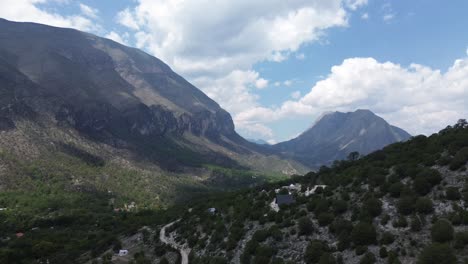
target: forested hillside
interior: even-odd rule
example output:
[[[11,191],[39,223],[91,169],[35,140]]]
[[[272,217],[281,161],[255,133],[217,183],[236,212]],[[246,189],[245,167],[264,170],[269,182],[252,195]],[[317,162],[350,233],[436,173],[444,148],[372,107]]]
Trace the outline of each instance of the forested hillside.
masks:
[[[190,263],[455,263],[468,260],[468,190],[466,166],[468,159],[468,125],[463,119],[456,124],[430,136],[417,136],[406,142],[393,144],[381,150],[359,159],[336,162],[331,166],[286,181],[228,193],[212,193],[166,210],[149,210],[126,204],[116,204],[112,193],[89,189],[69,192],[59,186],[61,178],[32,166],[23,178],[32,185],[44,182],[35,187],[37,191],[4,191],[0,193],[0,222],[0,263],[91,263],[112,263],[119,249],[129,247],[142,250],[127,256],[135,263],[174,263],[180,258],[174,249],[160,242],[158,232],[162,226],[174,222],[166,231],[166,235],[174,237],[176,242],[190,251]],[[281,194],[291,193],[295,202],[289,205],[280,205],[277,212],[274,208],[275,189]],[[14,165],[23,171],[28,171],[18,160]],[[141,239],[128,240],[136,234],[141,235]],[[8,160],[8,156],[3,154],[2,158]]]
[[[407,142],[394,144],[358,160],[336,162],[331,168],[323,167],[317,172],[283,182],[222,196],[214,196],[192,206],[172,228],[179,242],[191,248],[192,263],[434,263],[462,263],[468,260],[468,187],[466,165],[468,158],[468,127],[466,121],[461,120],[455,125],[430,136],[417,136]],[[284,194],[289,192],[283,187],[292,184],[301,188],[295,192],[290,190],[296,202],[290,205],[281,205],[277,213],[270,206],[276,196],[275,189]],[[327,186],[319,189],[307,197],[304,192],[314,186],[319,184]],[[217,214],[210,214],[206,208],[216,208]]]

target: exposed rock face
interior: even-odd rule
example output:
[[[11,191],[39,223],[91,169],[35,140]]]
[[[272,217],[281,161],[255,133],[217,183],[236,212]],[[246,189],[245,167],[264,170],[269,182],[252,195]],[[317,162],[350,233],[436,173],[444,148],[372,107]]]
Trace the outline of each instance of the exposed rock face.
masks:
[[[50,106],[59,122],[65,122],[83,132],[92,134],[122,136],[129,134],[143,136],[160,136],[168,134],[180,135],[186,132],[201,136],[216,137],[221,134],[229,136],[235,135],[234,126],[229,114],[199,90],[172,71],[168,66],[156,58],[138,50],[123,46],[112,41],[74,30],[57,28],[28,23],[15,23],[0,19],[0,67],[14,73],[14,77],[2,70],[2,80],[18,86],[18,78],[26,86],[22,91],[29,91],[31,87],[38,86],[40,96],[53,97],[53,102]],[[14,94],[16,99],[24,99],[24,95]],[[52,100],[46,100],[49,105]]]
[[[281,152],[288,157],[292,157],[312,167],[316,167],[329,164],[336,160],[345,159],[349,153],[356,151],[363,155],[370,153],[392,143],[409,139],[410,135],[402,129],[389,125],[385,120],[377,116],[369,110],[356,110],[358,111],[347,113],[336,112],[325,114],[309,129],[296,138],[273,146],[273,148]]]
[[[214,101],[173,71],[160,60],[139,50],[121,45],[113,41],[71,29],[58,28],[32,23],[18,23],[0,19],[0,130],[12,130],[19,119],[29,119],[31,123],[39,126],[38,130],[54,127],[66,129],[72,128],[87,138],[119,148],[124,147],[156,162],[161,166],[180,169],[179,161],[183,159],[190,163],[197,158],[197,165],[211,163],[263,170],[265,162],[257,167],[245,155],[258,155],[276,166],[275,172],[284,170],[281,166],[291,167],[291,163],[275,158],[270,158],[271,152],[245,140],[235,132],[231,116]],[[299,166],[304,173],[304,166]],[[251,162],[245,167],[246,161]]]

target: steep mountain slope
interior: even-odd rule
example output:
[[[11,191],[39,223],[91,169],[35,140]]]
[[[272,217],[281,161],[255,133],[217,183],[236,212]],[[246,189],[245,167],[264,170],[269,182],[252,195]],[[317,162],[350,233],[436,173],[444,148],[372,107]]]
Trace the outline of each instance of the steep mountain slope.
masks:
[[[377,116],[368,110],[356,110],[358,111],[346,113],[336,112],[324,114],[312,127],[294,139],[274,145],[273,148],[284,155],[298,160],[312,167],[318,167],[325,164],[330,164],[335,160],[345,159],[349,153],[356,151],[363,155],[382,148],[387,145],[395,142],[404,141],[410,138],[410,135],[402,129],[389,125],[385,120]]]
[[[26,168],[33,162],[38,170],[45,171],[52,175],[70,173],[62,184],[77,185],[81,188],[112,192],[130,201],[134,199],[152,204],[173,200],[187,188],[203,188],[215,184],[222,189],[243,186],[264,180],[267,175],[279,176],[305,171],[305,167],[295,162],[282,160],[256,145],[245,140],[235,132],[231,116],[215,102],[174,72],[160,60],[139,50],[123,46],[113,41],[75,30],[52,27],[33,23],[14,23],[0,18],[0,151],[8,155],[2,157],[5,164],[23,163],[19,168]],[[29,175],[7,164],[0,172],[0,188],[9,189],[20,185],[12,175]],[[242,171],[244,176],[236,178],[229,169]],[[73,167],[87,168],[75,171],[68,169]]]

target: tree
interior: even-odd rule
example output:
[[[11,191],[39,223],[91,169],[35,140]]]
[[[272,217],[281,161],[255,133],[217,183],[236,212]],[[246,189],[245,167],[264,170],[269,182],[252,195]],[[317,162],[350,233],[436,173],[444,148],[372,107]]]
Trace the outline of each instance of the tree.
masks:
[[[397,205],[398,212],[404,215],[408,215],[412,213],[414,210],[414,199],[413,197],[405,196],[406,197],[401,197],[398,202]]]
[[[299,229],[298,231],[299,235],[307,235],[305,236],[312,234],[313,230],[313,225],[312,221],[308,218],[307,217],[303,217],[299,219],[299,224],[298,222]]]
[[[444,219],[441,219],[434,223],[432,227],[431,228],[431,233],[432,239],[434,242],[438,242],[442,243],[450,241],[453,239],[454,231],[452,224],[448,221]]]
[[[422,176],[418,176],[414,179],[413,184],[413,188],[418,194],[423,196],[430,192],[432,188],[432,186],[430,182],[428,181],[426,177]]]
[[[430,214],[433,210],[433,204],[431,199],[424,197],[419,197],[416,202],[416,206],[415,204],[416,210],[417,212],[423,214]]]
[[[369,223],[363,222],[359,222],[353,229],[351,233],[351,237],[353,242],[357,245],[368,245],[372,244],[376,242],[376,231],[373,225]]]
[[[372,217],[375,217],[381,214],[382,210],[382,202],[378,199],[373,197],[368,199],[364,202],[363,207]]]
[[[430,264],[434,263],[443,264],[453,264],[457,263],[457,259],[455,255],[453,250],[450,245],[446,244],[434,243],[424,248],[419,257],[417,264]]]
[[[376,258],[374,254],[370,252],[366,253],[362,258],[361,257],[360,264],[372,264],[376,262]]]
[[[446,190],[446,197],[448,200],[452,200],[452,201],[456,200],[460,200],[461,199],[461,195],[457,187],[447,187]]]
[[[306,263],[317,263],[320,259],[323,254],[328,251],[328,247],[322,241],[316,240],[312,240],[307,247],[304,255],[304,259]]]

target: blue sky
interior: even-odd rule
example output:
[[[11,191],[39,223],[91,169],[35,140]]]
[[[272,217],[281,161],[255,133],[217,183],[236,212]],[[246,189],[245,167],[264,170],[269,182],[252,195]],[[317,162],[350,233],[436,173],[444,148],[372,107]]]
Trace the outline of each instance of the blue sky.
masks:
[[[386,0],[312,0],[282,1],[278,0],[228,1],[123,0],[81,1],[59,0],[1,0],[0,17],[17,21],[30,21],[66,27],[72,27],[116,40],[124,44],[140,48],[161,59],[219,103],[233,115],[237,131],[247,138],[258,138],[276,142],[294,137],[309,127],[323,111],[352,111],[359,108],[368,108],[392,123],[414,134],[430,134],[468,115],[468,14],[468,1],[460,0],[447,1],[435,0],[390,1]]]

